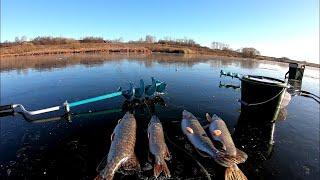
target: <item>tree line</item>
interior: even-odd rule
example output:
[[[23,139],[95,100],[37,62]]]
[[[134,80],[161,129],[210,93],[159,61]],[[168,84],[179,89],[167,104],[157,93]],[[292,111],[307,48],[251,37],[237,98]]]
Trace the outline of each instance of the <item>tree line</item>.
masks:
[[[102,37],[90,36],[84,37],[78,40],[71,38],[60,37],[44,36],[39,36],[32,39],[28,41],[28,39],[25,35],[21,37],[16,37],[14,42],[6,41],[0,44],[3,46],[7,46],[27,43],[37,45],[59,45],[63,44],[86,43],[123,43],[123,38],[119,38],[111,40],[107,40]],[[165,37],[157,41],[156,37],[151,35],[146,35],[144,38],[140,38],[135,41],[128,41],[128,43],[154,43],[168,45],[188,46],[197,47],[202,47],[196,41],[190,38],[184,37],[185,38],[176,39],[169,37]],[[211,43],[211,49],[218,50],[236,51],[240,53],[245,57],[252,58],[261,54],[257,49],[251,47],[247,47],[236,50],[231,49],[229,44],[215,41]]]
[[[29,40],[29,42],[27,36],[24,36],[20,37],[16,37],[14,41],[6,41],[0,44],[3,45],[10,45],[27,43],[31,43],[37,45],[57,45],[62,44],[83,43],[119,43],[123,42],[123,38],[119,38],[111,40],[107,40],[102,37],[90,36],[85,37],[78,40],[71,38],[60,37],[44,36],[39,36]],[[195,40],[186,37],[181,39],[175,39],[167,37],[160,39],[157,41],[156,37],[151,35],[146,35],[145,38],[139,38],[138,40],[134,41],[128,41],[128,43],[155,43],[166,44],[183,45],[200,46],[199,44],[195,42]]]

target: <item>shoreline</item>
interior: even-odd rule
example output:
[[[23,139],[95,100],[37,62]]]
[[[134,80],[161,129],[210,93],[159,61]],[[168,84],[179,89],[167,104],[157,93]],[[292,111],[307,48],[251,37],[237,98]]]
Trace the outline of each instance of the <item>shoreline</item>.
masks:
[[[52,55],[67,54],[108,54],[114,54],[135,55],[140,54],[145,55],[158,54],[173,54],[209,56],[210,57],[219,57],[234,58],[246,60],[249,59],[269,61],[285,63],[301,63],[307,66],[313,67],[320,68],[320,64],[313,63],[302,61],[293,60],[286,58],[278,58],[258,55],[251,58],[243,57],[242,53],[230,50],[223,50],[211,49],[207,47],[197,46],[175,45],[164,44],[154,43],[79,43],[71,44],[49,45],[34,45],[27,43],[5,47],[1,46],[0,48],[1,50],[0,59],[5,58],[13,57],[34,56]]]

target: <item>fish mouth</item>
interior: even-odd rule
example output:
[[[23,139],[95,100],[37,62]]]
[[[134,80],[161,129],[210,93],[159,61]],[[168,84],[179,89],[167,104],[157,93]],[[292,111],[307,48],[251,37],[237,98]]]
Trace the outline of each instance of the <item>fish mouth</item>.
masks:
[[[133,114],[128,111],[127,111],[123,118],[130,118],[134,117]]]
[[[226,151],[226,147],[222,140],[218,138],[214,138],[213,141],[214,146],[220,151]]]
[[[192,116],[192,114],[186,110],[183,110],[182,115],[184,119],[190,119]]]
[[[154,123],[160,123],[160,122],[159,118],[155,115],[154,114],[151,118],[151,119],[150,123],[152,121]]]

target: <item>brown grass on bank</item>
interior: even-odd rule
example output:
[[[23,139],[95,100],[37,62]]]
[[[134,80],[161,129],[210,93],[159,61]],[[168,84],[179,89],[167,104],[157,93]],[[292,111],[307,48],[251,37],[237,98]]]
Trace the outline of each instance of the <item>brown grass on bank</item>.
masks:
[[[126,43],[121,42],[121,38],[114,40],[105,40],[99,37],[86,37],[80,40],[77,40],[69,38],[37,37],[30,41],[25,41],[24,38],[19,39],[14,42],[8,42],[0,43],[0,57],[22,56],[37,55],[60,54],[85,53],[123,53],[146,54],[151,54],[152,52],[159,53],[173,53],[184,54],[205,55],[225,57],[248,58],[289,63],[297,61],[286,58],[277,58],[260,55],[259,51],[253,48],[244,48],[239,51],[235,51],[228,48],[218,49],[210,49],[210,48],[201,46],[191,39],[171,40],[160,40],[156,43],[153,37],[147,36],[145,40],[133,41]],[[319,67],[319,64],[303,62],[309,66]]]
[[[85,53],[104,52],[111,53],[115,52],[124,53],[142,53],[146,54],[151,53],[149,49],[142,47],[137,47],[129,46],[125,44],[119,44],[97,43],[80,43],[76,42],[76,43],[67,44],[51,45],[37,45],[29,43],[25,43],[17,45],[6,47],[1,47],[1,57],[15,56],[32,55],[58,54],[79,53]]]

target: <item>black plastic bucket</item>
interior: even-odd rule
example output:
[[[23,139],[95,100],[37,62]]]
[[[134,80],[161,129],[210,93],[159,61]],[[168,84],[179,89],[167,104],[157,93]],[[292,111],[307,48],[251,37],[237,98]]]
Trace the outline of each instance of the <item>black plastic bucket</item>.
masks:
[[[289,69],[288,74],[289,74],[288,79],[291,80],[296,80],[301,81],[303,77],[304,73],[305,65],[303,64],[294,63],[290,63],[289,65]]]
[[[273,122],[276,120],[280,110],[280,106],[287,88],[287,84],[283,81],[278,79],[268,77],[260,76],[255,76],[250,75],[240,78],[241,82],[241,112],[248,115],[252,118],[253,116],[258,121],[264,121]]]

